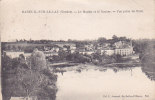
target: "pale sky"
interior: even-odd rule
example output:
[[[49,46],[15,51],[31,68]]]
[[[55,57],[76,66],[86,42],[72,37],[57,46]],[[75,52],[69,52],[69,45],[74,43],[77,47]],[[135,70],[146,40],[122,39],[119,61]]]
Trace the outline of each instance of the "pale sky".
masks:
[[[0,23],[1,41],[5,41],[17,39],[45,39],[58,40],[63,39],[61,40],[74,39],[80,40],[87,39],[97,39],[98,37],[102,37],[111,38],[114,34],[118,36],[125,36],[129,38],[139,39],[140,38],[151,38],[149,39],[155,38],[155,0],[1,0],[0,9]],[[44,13],[39,14],[29,13],[23,14],[21,10],[70,10],[74,11],[81,10],[108,10],[112,11],[123,10],[143,10],[143,13],[114,13],[84,14],[85,13],[79,14],[54,14],[50,13],[42,14]]]

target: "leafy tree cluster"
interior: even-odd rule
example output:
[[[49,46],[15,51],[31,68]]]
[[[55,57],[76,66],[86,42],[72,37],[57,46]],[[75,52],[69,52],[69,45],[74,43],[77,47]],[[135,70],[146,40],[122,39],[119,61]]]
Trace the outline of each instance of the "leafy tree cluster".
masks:
[[[2,92],[3,100],[10,100],[11,97],[23,97],[27,98],[33,96],[37,96],[38,100],[55,100],[57,89],[56,85],[57,77],[56,75],[49,71],[46,65],[45,56],[41,53],[43,52],[34,51],[30,59],[31,60],[25,60],[25,59],[24,55],[21,55],[17,58],[12,59],[7,56],[4,56],[2,59]]]
[[[101,65],[113,63],[120,62],[122,59],[121,55],[115,55],[115,54],[111,56],[109,56],[105,54],[102,55],[98,53],[94,53],[91,55],[92,61],[93,63],[97,65]]]
[[[56,62],[69,61],[73,62],[80,63],[90,62],[90,58],[87,57],[87,56],[77,53],[79,52],[72,53],[61,50],[61,52],[60,50],[57,56],[56,55],[51,57],[47,57],[47,59],[51,62]]]
[[[115,55],[109,56],[105,54],[101,55],[101,54],[97,52],[98,53],[94,53],[90,55],[86,54],[82,54],[78,52],[72,53],[64,51],[60,51],[58,56],[55,56],[47,58],[50,62],[54,62],[65,61],[69,61],[77,63],[87,63],[102,64],[107,64],[117,62],[121,62],[122,60],[122,56],[120,55]]]
[[[47,44],[53,42],[66,42],[63,40],[54,40],[56,41],[52,40],[48,40],[44,39],[40,40],[33,40],[31,39],[27,40],[23,39],[19,39],[19,41],[17,38],[16,42],[19,43],[28,43],[41,44]]]
[[[9,45],[5,44],[2,44],[2,51],[23,51],[27,53],[32,53],[35,48],[37,48],[42,51],[44,50],[44,46],[40,45],[42,46],[38,45],[39,46],[35,45],[29,44],[31,45],[27,44],[29,45],[24,45],[24,47],[21,43],[21,45],[15,44],[7,44]]]
[[[101,45],[105,43],[110,43],[111,45],[115,43],[115,42],[122,41],[130,42],[132,40],[128,38],[124,36],[125,37],[119,37],[115,35],[114,36],[113,34],[112,39],[107,39],[104,37],[100,37],[96,40],[80,40],[82,41],[78,40],[71,40],[69,39],[68,41],[76,44],[77,48],[83,48],[85,44],[86,45],[89,44],[93,44],[94,46],[98,46],[96,45],[99,44]]]
[[[77,52],[76,53],[70,54],[67,56],[67,60],[79,63],[84,63],[92,61],[91,60],[88,56],[80,54]]]
[[[142,63],[147,66],[155,66],[155,40],[144,40],[146,41],[142,40],[144,41],[138,42],[139,44],[136,46],[137,50],[138,52],[139,50],[139,57]]]

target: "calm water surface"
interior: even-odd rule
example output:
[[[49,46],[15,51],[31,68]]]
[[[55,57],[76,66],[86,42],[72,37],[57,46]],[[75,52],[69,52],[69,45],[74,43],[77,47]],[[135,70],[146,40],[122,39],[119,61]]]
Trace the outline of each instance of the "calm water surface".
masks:
[[[155,81],[149,79],[147,75],[142,71],[141,67],[127,68],[115,68],[117,67],[109,68],[93,68],[92,66],[88,66],[92,68],[82,69],[67,70],[67,71],[63,73],[57,73],[58,77],[57,84],[58,90],[56,100],[155,100],[155,91]],[[124,97],[121,96],[123,95]]]

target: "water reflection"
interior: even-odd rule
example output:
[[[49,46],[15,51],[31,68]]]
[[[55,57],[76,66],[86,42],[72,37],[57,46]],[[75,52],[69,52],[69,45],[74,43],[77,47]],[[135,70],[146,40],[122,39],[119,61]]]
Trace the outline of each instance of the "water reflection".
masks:
[[[98,67],[90,66],[85,68],[81,67],[70,68],[62,69],[65,70],[62,75],[61,73],[57,73],[58,77],[57,83],[58,89],[56,100],[104,100],[102,99],[111,100],[120,100],[120,98],[107,98],[103,97],[108,95],[110,96],[123,95],[135,95],[144,96],[144,94],[146,94],[150,96],[144,100],[149,100],[154,99],[155,82],[150,80],[143,72],[147,73],[145,68],[137,67],[105,67]],[[141,98],[136,98],[132,97],[134,98],[125,98],[125,100],[141,100]],[[149,76],[153,75],[155,75],[151,73]]]

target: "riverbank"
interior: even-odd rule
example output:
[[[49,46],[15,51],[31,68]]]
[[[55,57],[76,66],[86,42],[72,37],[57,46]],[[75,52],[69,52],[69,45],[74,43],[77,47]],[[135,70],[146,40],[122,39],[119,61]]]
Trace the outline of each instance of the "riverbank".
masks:
[[[66,67],[70,67],[79,65],[83,64],[84,65],[93,65],[105,67],[114,67],[112,66],[119,67],[133,67],[141,65],[141,63],[139,59],[138,55],[132,55],[134,56],[123,57],[121,62],[106,63],[102,61],[103,62],[94,62],[96,63],[92,62],[79,63],[71,61],[66,61],[52,62],[53,63],[49,62],[49,66],[54,68],[58,67],[61,68]]]
[[[124,66],[126,67],[120,66],[122,67],[114,66],[99,66],[92,64],[89,63],[85,64],[80,64],[75,66],[67,67],[56,67],[50,68],[52,72],[57,73],[61,73],[62,75],[67,72],[73,72],[71,71],[78,73],[80,73],[84,71],[88,71],[92,70],[101,71],[102,72],[103,71],[104,72],[108,70],[109,69],[115,71],[113,72],[117,72],[125,70],[131,70],[135,68],[139,67],[141,66],[133,66],[135,67],[131,66]]]
[[[64,72],[73,71],[80,73],[81,72],[85,70],[87,71],[88,70],[93,70],[106,71],[107,69],[111,69],[115,72],[119,71],[120,70],[130,70],[136,67],[140,66],[140,64],[135,65],[134,63],[134,65],[130,64],[124,64],[122,63],[121,65],[117,64],[113,64],[101,65],[95,65],[91,63],[84,63],[86,64],[79,63],[79,64],[72,66],[63,67],[59,66],[60,67],[56,66],[58,67],[50,67],[50,70],[55,73],[59,73],[63,74]]]

